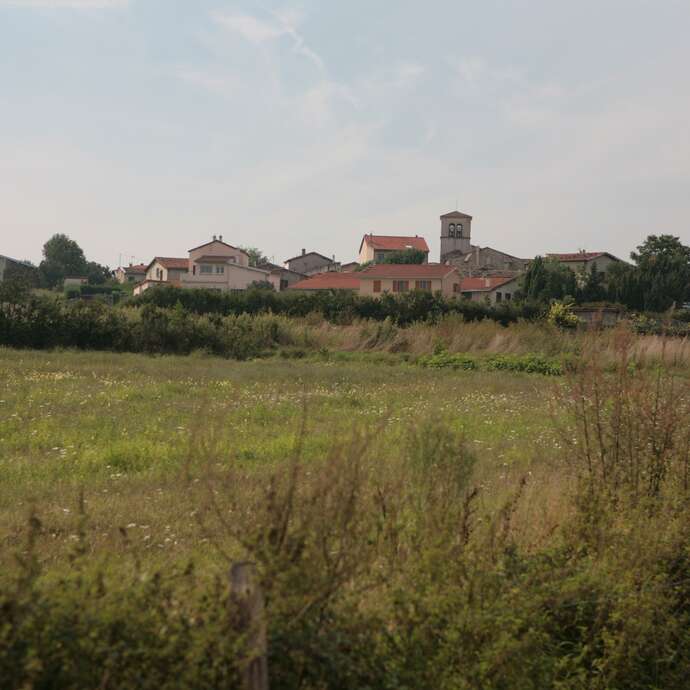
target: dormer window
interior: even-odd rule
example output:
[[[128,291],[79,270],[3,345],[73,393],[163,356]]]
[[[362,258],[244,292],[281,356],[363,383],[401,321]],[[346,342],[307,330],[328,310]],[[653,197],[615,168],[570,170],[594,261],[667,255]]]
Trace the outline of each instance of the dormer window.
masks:
[[[454,223],[450,223],[452,224],[449,224],[449,237],[454,238],[455,236],[455,231],[456,227]]]
[[[462,236],[463,229],[463,225],[461,224],[457,224],[456,227],[456,237],[461,238]]]

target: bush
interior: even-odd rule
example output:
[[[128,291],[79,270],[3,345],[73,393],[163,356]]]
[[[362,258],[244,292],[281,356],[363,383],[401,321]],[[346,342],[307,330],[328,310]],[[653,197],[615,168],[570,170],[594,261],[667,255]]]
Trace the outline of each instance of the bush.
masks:
[[[436,321],[445,315],[453,314],[460,315],[468,322],[490,319],[505,325],[516,322],[519,318],[530,319],[540,318],[540,310],[538,306],[504,303],[494,306],[462,299],[450,299],[424,291],[412,291],[400,295],[386,294],[378,298],[360,296],[347,291],[288,291],[276,293],[271,291],[254,289],[232,293],[202,290],[188,290],[172,287],[151,288],[127,304],[133,307],[151,304],[161,308],[171,308],[180,303],[185,310],[199,314],[233,315],[270,313],[294,317],[305,317],[310,314],[318,314],[334,323],[349,323],[355,319],[392,320],[396,325],[405,326],[415,322]]]

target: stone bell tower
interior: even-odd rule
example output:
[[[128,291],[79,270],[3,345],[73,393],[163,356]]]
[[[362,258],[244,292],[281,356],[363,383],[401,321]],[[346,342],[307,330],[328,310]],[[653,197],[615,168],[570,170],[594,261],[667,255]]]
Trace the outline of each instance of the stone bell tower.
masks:
[[[471,226],[472,216],[466,214],[458,211],[454,211],[440,216],[441,224],[441,241],[440,260],[443,264],[450,253],[456,252],[459,254],[465,254],[471,252]]]

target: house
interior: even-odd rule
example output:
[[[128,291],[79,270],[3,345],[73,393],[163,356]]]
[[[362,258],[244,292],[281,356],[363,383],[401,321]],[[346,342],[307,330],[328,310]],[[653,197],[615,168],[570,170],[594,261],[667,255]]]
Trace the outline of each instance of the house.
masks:
[[[21,261],[0,254],[0,283],[9,280],[20,278],[26,279],[32,282],[36,282],[38,278],[38,268],[26,261]]]
[[[614,263],[620,263],[622,260],[607,252],[587,252],[583,250],[573,253],[555,253],[547,254],[548,258],[554,259],[576,272],[591,270],[591,266],[596,266],[597,271],[603,273]]]
[[[378,296],[384,293],[401,293],[413,290],[423,290],[433,292],[439,292],[448,297],[459,294],[460,275],[455,267],[442,264],[374,264],[357,273],[360,281],[359,295]]]
[[[341,265],[340,270],[342,272],[352,272],[358,269],[360,265],[358,261],[353,261]]]
[[[519,291],[519,281],[518,277],[512,276],[486,276],[484,277],[466,277],[462,278],[458,291],[463,298],[475,301],[487,301],[493,304],[499,303],[503,301],[511,301],[514,297],[515,293]]]
[[[360,287],[360,279],[361,273],[353,272],[336,272],[330,271],[306,278],[292,285],[290,289],[297,290],[311,291],[320,290],[340,290],[359,291]]]
[[[287,289],[307,277],[306,276],[278,265],[268,262],[260,264],[256,267],[269,273],[268,281],[274,286],[276,291],[282,291]]]
[[[360,264],[371,262],[381,262],[388,254],[414,249],[424,252],[426,256],[425,261],[428,261],[429,248],[424,238],[419,236],[390,236],[367,234],[363,238],[360,244],[358,260]]]
[[[198,289],[202,288],[226,291],[245,290],[254,282],[267,282],[270,272],[249,266],[249,255],[244,251],[226,243],[219,237],[214,236],[212,241],[189,250],[189,271],[182,277],[181,286],[185,288]]]
[[[84,276],[65,276],[63,284],[65,288],[77,286],[88,285],[88,277]]]
[[[155,257],[148,266],[145,279],[134,288],[134,294],[140,294],[150,287],[162,285],[169,285],[190,289],[208,289],[225,291],[244,290],[253,283],[268,281],[270,272],[249,266],[249,257],[246,252],[224,242],[222,238],[214,235],[211,241],[189,250],[188,258]]]
[[[114,272],[117,282],[122,283],[140,282],[146,278],[147,266],[146,264],[138,264],[134,265],[130,263],[128,267],[118,267]]]
[[[189,260],[184,258],[162,257],[155,257],[147,266],[144,282],[157,282],[168,283],[179,286],[182,276],[188,272],[189,268]]]
[[[458,211],[454,211],[440,216],[441,224],[441,262],[455,266],[463,277],[486,276],[516,276],[527,270],[530,260],[523,259],[491,247],[481,247],[471,244],[471,228],[473,216]]]
[[[325,256],[317,252],[307,252],[303,248],[301,254],[285,261],[283,266],[287,269],[296,273],[309,276],[328,271],[335,271],[339,270],[339,264],[335,261],[335,257],[331,258]]]

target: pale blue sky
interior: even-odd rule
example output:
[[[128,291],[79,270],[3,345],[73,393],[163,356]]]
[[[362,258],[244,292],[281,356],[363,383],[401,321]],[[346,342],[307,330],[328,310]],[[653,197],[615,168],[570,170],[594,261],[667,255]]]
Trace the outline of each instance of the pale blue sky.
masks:
[[[456,207],[475,216],[472,241],[527,257],[551,251],[608,250],[624,257],[650,233],[670,232],[690,243],[690,0],[346,0],[308,0],[298,3],[209,0],[0,0],[0,253],[39,261],[42,244],[54,232],[65,232],[81,243],[90,258],[115,266],[121,253],[146,262],[155,255],[179,256],[217,232],[232,244],[255,245],[279,262],[305,248],[353,260],[363,232],[425,235],[438,259],[439,215]]]

